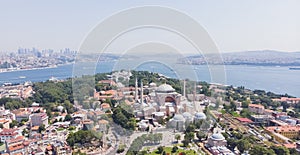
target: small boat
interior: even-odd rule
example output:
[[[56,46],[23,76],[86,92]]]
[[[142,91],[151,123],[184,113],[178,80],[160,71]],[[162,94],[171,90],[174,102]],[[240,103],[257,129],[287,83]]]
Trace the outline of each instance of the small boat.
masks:
[[[300,70],[300,67],[290,67],[289,70]]]
[[[53,76],[49,79],[49,81],[53,81],[54,82],[59,80]]]
[[[26,78],[26,76],[19,76],[20,79],[22,79]]]

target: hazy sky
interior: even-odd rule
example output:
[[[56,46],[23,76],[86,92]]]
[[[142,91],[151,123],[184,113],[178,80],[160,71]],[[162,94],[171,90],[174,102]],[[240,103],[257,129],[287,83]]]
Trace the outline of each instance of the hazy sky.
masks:
[[[0,52],[15,51],[20,47],[24,47],[28,48],[35,47],[43,49],[60,49],[66,47],[77,50],[87,34],[99,23],[105,18],[116,12],[132,7],[147,5],[156,5],[174,8],[187,14],[197,20],[209,33],[221,51],[235,51],[256,50],[269,49],[285,51],[300,51],[300,0],[228,0],[186,1],[162,0],[158,1],[152,0],[147,1],[143,0],[102,1],[50,0],[52,1],[29,0],[24,1],[8,0],[0,0]]]

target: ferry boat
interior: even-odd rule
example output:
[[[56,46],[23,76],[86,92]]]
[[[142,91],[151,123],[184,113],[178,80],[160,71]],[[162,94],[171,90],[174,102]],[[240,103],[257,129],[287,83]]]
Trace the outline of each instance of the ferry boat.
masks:
[[[300,67],[290,67],[289,70],[300,70]]]

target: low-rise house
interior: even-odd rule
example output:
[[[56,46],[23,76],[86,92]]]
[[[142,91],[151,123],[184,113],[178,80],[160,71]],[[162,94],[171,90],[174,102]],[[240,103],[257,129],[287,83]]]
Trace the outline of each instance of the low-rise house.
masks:
[[[274,119],[274,117],[269,115],[251,115],[251,121],[252,119],[253,123],[260,124],[264,124],[268,125],[270,122],[270,121]]]
[[[10,129],[2,128],[4,129],[0,132],[0,136],[1,142],[5,142],[7,140],[14,139],[19,136],[21,136],[20,131],[19,133],[18,129]]]
[[[105,112],[111,109],[110,105],[107,103],[102,103],[101,106],[101,110]]]
[[[273,101],[278,102],[287,102],[289,104],[290,103],[295,104],[299,102],[300,102],[300,98],[294,98],[282,97],[279,99],[272,99]]]
[[[20,109],[12,111],[12,113],[16,114],[15,115],[16,121],[21,122],[23,120],[28,120],[31,113],[32,112],[27,109],[29,108],[20,108]]]
[[[263,114],[265,109],[263,105],[255,104],[249,104],[248,108],[250,112],[252,112],[258,114]]]
[[[19,153],[24,154],[25,154],[26,150],[26,149],[28,145],[24,144],[25,138],[23,136],[19,136],[17,137],[12,139],[6,140],[5,144],[6,148],[6,151],[11,155]]]
[[[71,153],[71,148],[69,146],[62,142],[57,142],[52,145],[54,153],[54,154],[59,155],[66,155]]]
[[[291,126],[287,125],[289,126],[275,126],[267,127],[266,130],[270,132],[275,132],[280,134],[288,138],[294,139],[299,138],[300,138],[300,126]]]
[[[7,151],[10,155],[14,155],[21,154],[21,155],[25,154],[25,150],[26,152],[25,147],[23,144],[17,144],[10,146],[7,150]]]
[[[10,119],[0,118],[0,124],[4,125],[3,126],[3,128],[9,129],[10,128],[9,124],[13,121]]]
[[[38,126],[45,125],[46,128],[48,125],[48,117],[46,113],[35,113],[31,115],[30,116],[30,122],[31,126]]]

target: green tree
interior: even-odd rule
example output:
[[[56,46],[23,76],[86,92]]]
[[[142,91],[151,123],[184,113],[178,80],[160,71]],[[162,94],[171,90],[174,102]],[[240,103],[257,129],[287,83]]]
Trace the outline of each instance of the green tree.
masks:
[[[256,145],[254,146],[250,149],[249,154],[254,155],[274,155],[275,153],[273,150],[262,146]]]
[[[243,134],[237,131],[233,131],[232,134],[236,139],[242,139],[243,138]]]
[[[189,132],[185,134],[184,139],[186,142],[191,143],[192,141],[193,139],[194,141],[194,133],[193,132]]]
[[[71,115],[69,114],[68,113],[65,117],[64,121],[71,121],[72,119]]]
[[[236,140],[232,138],[228,138],[227,141],[227,146],[230,150],[234,150],[234,149],[237,145],[237,141]]]
[[[43,124],[39,126],[38,131],[40,133],[43,131],[45,131],[45,125]]]
[[[289,149],[290,155],[298,155],[298,151],[294,148],[290,148],[292,149]]]
[[[277,155],[289,155],[290,153],[289,149],[285,148],[287,147],[279,146],[272,146],[270,147],[276,154]]]
[[[251,112],[247,109],[242,109],[241,113],[240,111],[240,116],[248,118],[252,117],[251,116]]]
[[[187,147],[189,145],[189,141],[187,140],[183,140],[182,142],[184,147]]]
[[[186,133],[193,132],[195,131],[196,127],[194,124],[189,124],[185,131]]]
[[[124,152],[125,148],[125,145],[120,145],[118,149],[117,148],[117,153],[121,153]]]
[[[172,153],[173,153],[177,152],[178,148],[179,147],[175,146],[172,148]]]
[[[244,139],[240,140],[239,140],[237,144],[237,146],[238,150],[242,153],[245,151],[250,149],[251,145],[248,140]]]
[[[246,100],[242,101],[242,108],[248,108],[248,107],[251,102],[251,100],[247,98]]]
[[[232,101],[231,103],[230,101],[230,107],[231,111],[236,111],[237,109],[237,108],[236,104]]]
[[[176,141],[177,139],[177,144],[179,140],[180,140],[181,136],[180,134],[176,134],[175,137]]]
[[[207,136],[204,132],[200,131],[198,131],[196,135],[199,140],[202,141],[202,139],[206,138]]]
[[[15,120],[13,120],[9,125],[10,128],[13,128],[18,125],[18,122]]]
[[[163,146],[159,146],[157,149],[157,153],[160,154],[163,152],[164,148]]]

